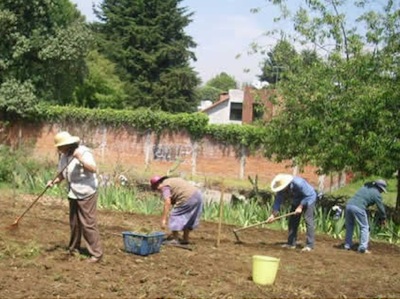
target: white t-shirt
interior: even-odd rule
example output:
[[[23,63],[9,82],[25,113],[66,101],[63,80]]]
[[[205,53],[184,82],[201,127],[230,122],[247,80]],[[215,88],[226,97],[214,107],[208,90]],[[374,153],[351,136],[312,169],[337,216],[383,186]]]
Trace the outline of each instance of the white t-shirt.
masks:
[[[76,159],[71,156],[67,156],[64,154],[62,154],[58,165],[58,171],[60,171],[65,167],[68,162],[71,162],[68,166],[63,172],[62,174],[68,185],[68,198],[77,199],[84,199],[93,194],[97,191],[98,186],[98,182],[97,178],[96,173],[91,172],[84,168],[82,164]],[[96,165],[92,152],[86,146],[80,145],[77,149],[82,155],[82,160],[86,163],[93,165]]]

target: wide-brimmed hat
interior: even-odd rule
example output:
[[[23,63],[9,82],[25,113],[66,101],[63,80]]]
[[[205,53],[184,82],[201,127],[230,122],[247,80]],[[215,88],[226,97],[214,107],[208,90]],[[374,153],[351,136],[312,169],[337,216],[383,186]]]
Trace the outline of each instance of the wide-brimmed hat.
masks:
[[[284,189],[291,183],[293,179],[293,175],[285,174],[279,174],[275,176],[271,183],[271,190],[274,192],[278,192]]]
[[[154,175],[150,180],[150,184],[152,189],[154,190],[156,189],[158,184],[167,177],[165,176]]]
[[[73,144],[78,143],[80,140],[80,138],[76,136],[71,136],[69,132],[64,131],[56,134],[54,138],[55,145],[56,147]]]
[[[377,180],[374,182],[376,186],[382,190],[383,192],[387,193],[386,187],[387,189],[387,184],[385,180],[380,179],[378,180]]]

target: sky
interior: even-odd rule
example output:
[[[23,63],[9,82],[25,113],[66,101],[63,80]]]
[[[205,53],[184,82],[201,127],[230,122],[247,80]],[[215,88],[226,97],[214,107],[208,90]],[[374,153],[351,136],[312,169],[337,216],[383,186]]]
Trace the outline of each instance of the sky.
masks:
[[[250,45],[255,42],[268,48],[273,46],[274,42],[262,35],[273,26],[272,12],[277,13],[275,8],[265,0],[183,0],[181,6],[186,7],[189,12],[194,12],[191,24],[185,30],[198,45],[194,50],[197,60],[191,64],[204,83],[223,72],[234,77],[239,85],[256,81],[261,73],[261,67],[262,57],[258,54],[248,54],[251,50]],[[100,3],[102,0],[71,0],[89,21],[96,21],[91,5]],[[250,9],[264,7],[260,13],[252,13]]]

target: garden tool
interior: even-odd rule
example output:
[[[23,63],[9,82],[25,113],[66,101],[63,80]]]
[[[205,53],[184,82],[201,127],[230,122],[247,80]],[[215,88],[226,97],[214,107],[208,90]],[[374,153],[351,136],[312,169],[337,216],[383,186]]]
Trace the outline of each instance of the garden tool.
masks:
[[[18,224],[21,219],[32,207],[45,193],[50,187],[48,183],[45,188],[36,198],[28,207],[19,217],[17,217],[13,224],[8,227],[10,229],[14,229],[18,227]],[[74,158],[72,158],[64,167],[60,172],[58,172],[51,182],[51,184],[53,184],[57,177],[62,174],[62,173],[68,166]]]
[[[237,233],[239,231],[254,227],[264,224],[266,224],[268,223],[267,219],[266,221],[260,222],[255,224],[240,228],[232,230],[236,238],[238,244],[243,243],[239,238],[239,237]],[[290,216],[295,214],[295,212],[289,212],[291,213],[284,214],[280,216],[276,217],[275,217],[273,221],[275,221],[282,218]]]

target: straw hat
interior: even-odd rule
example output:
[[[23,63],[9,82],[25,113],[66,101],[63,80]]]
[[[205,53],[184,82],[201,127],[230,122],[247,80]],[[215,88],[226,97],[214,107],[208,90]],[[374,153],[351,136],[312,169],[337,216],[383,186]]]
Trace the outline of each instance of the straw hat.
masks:
[[[80,138],[76,136],[71,136],[68,132],[64,131],[56,134],[54,138],[55,146],[58,147],[71,144],[78,143],[80,140]]]
[[[293,176],[288,174],[279,174],[275,176],[271,183],[271,190],[274,192],[278,192],[282,190],[288,186],[292,181],[293,180]]]

